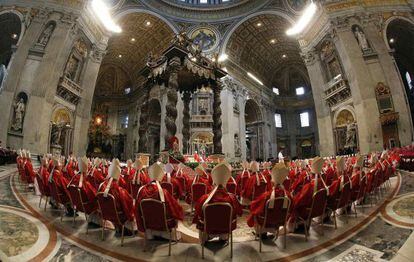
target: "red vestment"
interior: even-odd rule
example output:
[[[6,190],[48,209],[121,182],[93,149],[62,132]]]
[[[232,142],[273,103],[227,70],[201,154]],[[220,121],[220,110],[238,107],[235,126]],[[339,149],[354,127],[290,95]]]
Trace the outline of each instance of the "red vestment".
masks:
[[[39,169],[39,173],[42,180],[41,182],[43,183],[43,187],[47,196],[50,196],[50,191],[48,182],[49,180],[49,175],[50,175],[46,167],[42,166]]]
[[[272,187],[271,183],[268,183],[266,179],[259,173],[254,172],[251,176],[247,181],[246,187],[244,189],[241,193],[242,197],[251,201],[260,196],[260,193],[258,193],[258,189],[259,187],[263,187],[263,184],[266,184],[265,188],[263,192],[270,191]],[[254,192],[255,196],[252,196]]]
[[[139,231],[143,232],[145,231],[141,215],[141,210],[139,206],[142,200],[147,199],[153,199],[160,200],[160,194],[157,185],[153,182],[148,184],[147,184],[141,188],[136,199],[135,208],[135,214],[137,225]],[[172,218],[176,220],[184,220],[184,213],[183,209],[176,199],[165,189],[162,189],[164,194],[167,220]]]
[[[171,183],[173,187],[174,197],[177,199],[181,196],[183,192],[183,188],[182,188],[181,184],[178,179],[172,176],[171,174],[169,178],[168,179],[168,175],[165,175],[162,180],[162,182],[166,182]]]
[[[307,218],[309,212],[308,212],[307,208],[310,208],[312,204],[312,198],[315,191],[314,192],[315,180],[314,178],[312,181],[304,185],[300,192],[296,195],[295,196],[293,200],[293,210],[292,215],[297,216],[299,216],[303,218]],[[323,189],[324,185],[320,177],[319,176],[317,186],[317,190]]]
[[[70,196],[69,192],[67,188],[69,182],[63,175],[62,171],[57,169],[54,169],[52,173],[50,174],[49,179],[49,189],[51,190],[52,183],[56,184],[57,193],[61,195],[60,196],[62,203],[60,204],[69,203],[70,201]]]
[[[32,184],[34,181],[35,175],[32,164],[30,160],[26,160],[25,164],[24,165],[25,177],[27,181],[26,182],[30,184]]]
[[[78,174],[73,177],[68,186],[73,185],[79,188],[87,197],[87,202],[92,204],[93,208],[91,209],[95,210],[97,208],[95,200],[95,198],[97,191],[93,185],[87,180],[86,179],[85,180],[86,176],[85,174],[82,182],[82,186],[80,188],[80,183],[79,185],[81,174]]]
[[[236,178],[237,188],[237,195],[239,195],[240,197],[241,192],[245,189],[247,182],[251,175],[249,171],[248,170],[244,170],[239,174],[238,174]]]

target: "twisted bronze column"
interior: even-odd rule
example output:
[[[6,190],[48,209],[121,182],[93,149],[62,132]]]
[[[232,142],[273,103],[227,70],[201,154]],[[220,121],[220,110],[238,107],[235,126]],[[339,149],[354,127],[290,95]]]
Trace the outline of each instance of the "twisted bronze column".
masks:
[[[183,138],[183,153],[188,155],[189,151],[190,129],[190,109],[191,93],[189,92],[184,92],[183,97],[182,97],[184,105],[183,112],[183,126],[182,130]]]
[[[148,124],[149,98],[149,92],[151,88],[147,86],[144,90],[144,102],[141,108],[141,111],[139,123],[139,127],[138,134],[139,132],[138,152],[141,153],[148,153],[148,141],[147,136]]]
[[[166,133],[165,138],[165,142],[166,148],[168,147],[170,139],[174,136],[176,135],[177,128],[175,123],[178,113],[177,108],[178,94],[177,96],[178,84],[178,73],[176,72],[171,72],[169,79],[167,93],[166,115],[165,119]]]
[[[222,122],[221,117],[222,113],[221,108],[221,96],[220,98],[221,90],[221,86],[217,84],[219,83],[215,83],[211,85],[211,87],[213,91],[213,100],[214,98],[213,105],[213,136],[214,154],[222,154],[222,141],[221,143],[222,135]]]

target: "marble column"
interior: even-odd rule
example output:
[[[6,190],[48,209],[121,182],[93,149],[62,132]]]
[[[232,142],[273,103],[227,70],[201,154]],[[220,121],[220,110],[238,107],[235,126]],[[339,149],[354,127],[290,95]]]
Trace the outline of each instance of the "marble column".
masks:
[[[80,84],[82,88],[82,98],[77,106],[75,119],[73,151],[76,156],[85,155],[87,150],[88,142],[88,131],[89,125],[91,118],[92,102],[94,94],[97,79],[100,67],[104,53],[105,46],[100,47],[94,46],[90,52],[89,57],[84,66],[83,78]]]
[[[213,91],[213,138],[214,154],[221,154],[223,153],[222,148],[222,122],[221,115],[222,117],[221,104],[221,87],[218,83],[214,83],[211,87]]]
[[[166,145],[165,140],[161,138],[165,138],[166,134],[166,124],[165,126],[166,120],[165,122],[166,116],[166,112],[167,98],[167,94],[165,85],[161,85],[160,88],[160,95],[161,113],[161,117],[160,136],[160,151],[167,147],[167,143]]]
[[[414,140],[413,135],[413,126],[410,114],[411,114],[404,85],[401,78],[400,73],[394,58],[388,49],[383,37],[382,34],[378,34],[378,28],[374,22],[367,20],[364,27],[366,36],[369,40],[378,56],[376,63],[370,63],[371,71],[375,72],[375,81],[377,82],[382,81],[390,87],[395,111],[399,113],[398,128],[401,145],[408,145]]]
[[[331,116],[331,110],[325,102],[324,87],[325,85],[321,62],[319,56],[315,50],[311,50],[304,53],[303,56],[308,72],[312,88],[312,92],[315,104],[315,110],[317,119],[319,140],[319,146],[318,150],[321,156],[328,156],[335,155],[335,145],[334,138],[332,121]]]
[[[372,63],[377,63],[375,56],[366,61],[359,45],[349,24],[348,26],[337,29],[337,36],[335,39],[335,45],[342,62],[345,74],[351,89],[353,104],[355,111],[358,128],[359,148],[361,153],[365,154],[372,151],[381,150],[383,146],[381,125],[379,119],[379,111],[375,93],[375,87],[379,81],[383,79],[381,72],[374,72],[378,69],[371,70]]]
[[[3,89],[0,95],[0,140],[5,144],[14,148],[18,148],[23,146],[23,141],[9,141],[8,136],[8,132],[11,120],[13,116],[12,105],[18,92],[23,91],[28,92],[30,89],[32,80],[37,67],[40,62],[38,61],[33,61],[29,64],[28,57],[29,51],[35,44],[49,17],[50,13],[43,10],[40,10],[38,14],[32,19],[30,26],[26,29],[24,34],[17,45],[10,62],[8,66],[8,74],[3,85]],[[31,84],[26,87],[21,84],[22,80],[26,84]],[[26,78],[30,81],[25,81]]]
[[[65,14],[53,13],[49,18],[56,20],[56,27],[45,50],[43,57],[41,57],[40,62],[35,70],[23,72],[30,77],[30,83],[31,89],[23,128],[25,130],[23,142],[23,147],[31,150],[36,153],[45,153],[49,151],[49,124],[51,120],[53,107],[55,102],[56,91],[60,78],[62,75],[69,55],[72,49],[73,43],[78,32],[76,27],[74,28],[76,21],[74,16]],[[38,59],[33,56],[29,56],[26,65],[31,65],[33,61],[31,58]],[[37,77],[32,78],[33,74]]]
[[[226,86],[221,92],[220,97],[222,115],[221,113],[222,127],[222,146],[223,150],[222,153],[227,157],[225,158],[231,159],[235,157],[234,144],[234,138],[235,130],[238,130],[234,127],[233,114],[234,116],[233,107],[233,94],[231,90]]]

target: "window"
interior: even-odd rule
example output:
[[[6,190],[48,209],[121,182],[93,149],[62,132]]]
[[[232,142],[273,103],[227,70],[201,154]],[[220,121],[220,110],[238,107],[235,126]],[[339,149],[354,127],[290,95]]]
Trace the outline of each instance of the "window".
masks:
[[[277,113],[274,115],[275,119],[275,126],[278,128],[282,128],[282,123],[281,114]]]
[[[304,87],[299,87],[297,88],[296,89],[296,95],[304,95],[305,94],[305,90]]]
[[[309,113],[308,112],[304,112],[300,114],[300,117],[301,127],[309,127],[310,125],[309,117]]]
[[[129,94],[131,92],[131,88],[129,86],[128,88],[125,88],[124,92],[126,93],[124,94]]]
[[[273,87],[272,91],[273,89],[273,93],[275,93],[277,95],[281,94],[279,93],[279,89],[275,87]]]
[[[200,3],[203,4],[208,3],[208,1],[206,0],[200,0]]]
[[[410,90],[412,89],[414,84],[412,80],[409,72],[406,72],[406,75],[405,75],[408,86]]]

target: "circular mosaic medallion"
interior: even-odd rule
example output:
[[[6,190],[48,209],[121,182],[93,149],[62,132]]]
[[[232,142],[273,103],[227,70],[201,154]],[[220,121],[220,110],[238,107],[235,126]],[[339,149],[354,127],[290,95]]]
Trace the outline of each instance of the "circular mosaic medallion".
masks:
[[[382,212],[382,217],[388,222],[394,225],[406,228],[414,228],[414,194],[410,193],[410,194],[403,195],[397,198],[390,202]]]
[[[0,252],[5,256],[7,256],[10,261],[27,261],[35,257],[47,247],[50,237],[49,231],[45,225],[41,221],[26,213],[16,209],[0,206]]]
[[[200,27],[198,27],[194,29],[189,33],[189,37],[193,42],[194,45],[199,47],[203,52],[208,52],[214,49],[218,46],[219,40],[219,36],[218,31],[210,27],[204,26]]]

